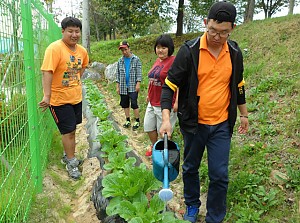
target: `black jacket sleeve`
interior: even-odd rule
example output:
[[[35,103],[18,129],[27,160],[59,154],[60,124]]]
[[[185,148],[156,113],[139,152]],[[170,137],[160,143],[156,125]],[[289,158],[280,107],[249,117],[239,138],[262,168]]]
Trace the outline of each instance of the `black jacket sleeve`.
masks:
[[[171,109],[172,105],[173,96],[176,90],[186,82],[186,78],[188,71],[188,65],[190,61],[187,57],[188,54],[189,56],[189,51],[188,46],[184,44],[179,50],[173,63],[169,71],[168,72],[168,76],[166,81],[162,88],[161,101],[161,106],[162,110],[165,109]]]

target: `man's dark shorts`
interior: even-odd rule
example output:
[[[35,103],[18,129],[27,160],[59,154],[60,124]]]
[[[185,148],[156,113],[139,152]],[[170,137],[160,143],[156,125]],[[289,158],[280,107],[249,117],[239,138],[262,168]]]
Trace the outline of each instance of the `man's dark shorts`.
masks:
[[[82,121],[82,102],[79,103],[75,105],[67,104],[59,106],[50,106],[50,110],[53,117],[61,134],[67,134],[72,132],[76,129],[76,125],[81,123]]]
[[[128,92],[128,94],[126,95],[121,95],[123,94],[120,95],[121,99],[120,104],[122,108],[129,108],[130,102],[131,104],[131,108],[134,109],[138,109],[138,103],[137,101],[138,97],[138,93],[136,92]]]

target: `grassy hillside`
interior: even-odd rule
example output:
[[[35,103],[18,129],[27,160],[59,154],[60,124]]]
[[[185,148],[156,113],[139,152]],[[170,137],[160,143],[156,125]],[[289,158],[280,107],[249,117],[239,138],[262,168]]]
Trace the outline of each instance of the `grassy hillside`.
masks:
[[[247,95],[247,104],[249,112],[250,130],[248,134],[242,136],[235,133],[233,137],[230,165],[230,183],[228,195],[228,213],[226,217],[226,222],[273,222],[300,222],[300,101],[299,95],[300,83],[300,47],[299,43],[300,35],[300,15],[284,17],[257,21],[237,27],[230,38],[237,41],[244,54],[244,76],[246,81]],[[138,39],[129,39],[132,51],[141,58],[143,65],[143,71],[144,79],[139,100],[144,103],[147,92],[147,74],[156,58],[153,47],[156,36],[143,37]],[[121,40],[110,41],[91,44],[91,60],[108,64],[116,62],[121,55],[118,45]],[[173,35],[177,51],[184,40],[190,39],[202,34],[190,34],[177,38]],[[201,168],[201,181],[206,183],[203,187],[203,191],[207,190],[207,166],[204,164]],[[111,91],[113,96],[119,98],[115,93],[115,83],[104,86]],[[141,113],[142,119],[145,109],[142,102]],[[175,136],[180,138],[178,131]]]

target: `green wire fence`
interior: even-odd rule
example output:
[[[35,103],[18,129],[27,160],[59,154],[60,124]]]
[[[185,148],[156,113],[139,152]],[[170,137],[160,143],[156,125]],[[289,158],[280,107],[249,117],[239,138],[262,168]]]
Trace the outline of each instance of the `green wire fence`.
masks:
[[[1,86],[0,97],[0,222],[6,223],[19,222],[25,222],[31,205],[32,200],[35,194],[42,191],[42,173],[46,166],[48,153],[51,147],[52,135],[56,128],[49,111],[42,113],[39,109],[37,104],[42,98],[43,93],[42,88],[40,67],[42,62],[45,48],[52,42],[62,37],[60,29],[54,21],[53,16],[47,13],[39,1],[29,0],[0,0],[0,7],[0,82]]]

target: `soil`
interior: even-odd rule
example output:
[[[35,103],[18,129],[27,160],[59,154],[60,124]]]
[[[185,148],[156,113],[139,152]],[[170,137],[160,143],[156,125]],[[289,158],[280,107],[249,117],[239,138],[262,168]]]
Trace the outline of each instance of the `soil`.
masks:
[[[101,172],[100,165],[97,158],[92,158],[84,160],[82,167],[83,182],[80,182],[81,187],[77,188],[78,181],[70,179],[63,164],[54,165],[48,170],[47,170],[43,180],[43,193],[39,194],[37,199],[48,200],[50,207],[48,207],[47,213],[42,216],[35,216],[35,219],[29,220],[32,222],[59,223],[91,223],[100,222],[97,217],[93,202],[90,200],[92,188],[95,181]],[[87,136],[85,127],[86,119],[83,119],[83,122],[77,127],[76,136],[76,157],[87,157],[88,150],[89,148],[87,140]],[[69,191],[67,192],[64,186],[58,182],[66,182],[77,189],[70,195]],[[66,212],[71,213],[65,216],[62,216],[63,210],[62,212],[63,207],[69,207],[72,209]],[[59,176],[59,179],[54,179],[51,172],[55,172],[55,176]],[[53,208],[53,202],[55,206]]]

